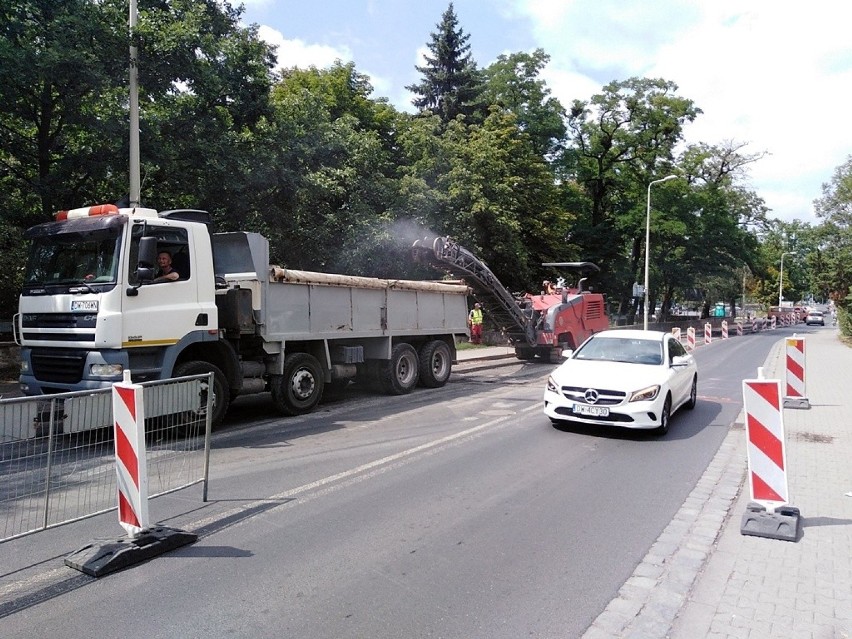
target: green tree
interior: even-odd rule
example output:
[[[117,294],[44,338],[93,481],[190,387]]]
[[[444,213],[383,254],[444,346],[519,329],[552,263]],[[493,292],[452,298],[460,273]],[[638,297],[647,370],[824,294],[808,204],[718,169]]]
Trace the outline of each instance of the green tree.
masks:
[[[427,45],[432,55],[425,55],[426,65],[415,67],[423,76],[421,82],[405,87],[418,96],[413,99],[412,103],[421,110],[438,115],[445,124],[462,115],[469,118],[481,110],[479,99],[481,88],[480,74],[470,52],[469,37],[458,25],[458,20],[451,2],[443,14],[441,22],[436,25],[437,31],[431,33],[431,40]]]
[[[130,43],[125,0],[25,0],[0,7],[0,180],[5,187],[2,204],[15,203],[15,212],[5,219],[23,225],[42,219],[57,209],[117,199],[128,190],[128,153],[127,92]],[[252,29],[239,26],[240,11],[216,0],[140,1],[136,40],[139,51],[143,198],[149,205],[171,207],[207,200],[204,191],[219,192],[225,178],[235,174],[228,161],[235,157],[241,133],[255,125],[266,111],[273,54]]]
[[[645,189],[650,181],[673,171],[675,146],[681,141],[683,126],[702,112],[691,101],[677,95],[677,84],[660,79],[632,78],[624,81],[610,83],[587,102],[575,100],[568,116],[570,143],[559,171],[563,184],[579,183],[586,195],[585,206],[571,235],[571,242],[585,249],[586,255],[601,266],[604,288],[619,297],[623,309],[627,307],[632,285],[639,273],[644,243]]]
[[[815,201],[815,212],[822,221],[818,229],[818,243],[820,250],[819,270],[813,274],[814,285],[836,302],[841,310],[840,319],[841,330],[847,336],[852,335],[852,299],[850,295],[852,291],[852,155],[845,162],[837,167],[830,181],[822,185],[822,197]]]
[[[529,137],[537,153],[548,158],[554,157],[564,144],[566,132],[565,110],[559,100],[551,96],[549,88],[539,75],[551,58],[541,48],[530,54],[525,52],[500,55],[497,60],[483,71],[484,85],[482,98],[485,103],[506,109],[516,116],[518,125]]]
[[[261,161],[262,181],[266,186],[262,200],[256,200],[252,210],[273,243],[273,258],[289,267],[325,270],[348,270],[364,274],[377,265],[362,252],[341,251],[341,246],[357,246],[378,220],[387,218],[385,211],[395,199],[394,170],[387,144],[395,117],[385,102],[368,100],[372,88],[364,75],[355,72],[354,65],[337,63],[328,69],[287,69],[273,91],[274,115],[264,137],[267,141]]]
[[[0,182],[3,186],[0,203],[5,222],[22,225],[46,219],[53,211],[97,199],[96,184],[114,165],[127,129],[122,107],[126,102],[128,46],[126,5],[116,0],[22,0],[0,5]]]
[[[257,26],[243,27],[240,23],[241,10],[215,0],[174,0],[167,2],[141,2],[137,33],[140,63],[140,102],[142,113],[140,139],[143,179],[142,199],[146,205],[162,209],[184,206],[205,208],[221,216],[239,210],[252,200],[251,180],[245,180],[257,159],[257,139],[270,115],[269,96],[275,59],[273,50],[257,37]],[[118,185],[126,183],[126,171],[118,172]]]

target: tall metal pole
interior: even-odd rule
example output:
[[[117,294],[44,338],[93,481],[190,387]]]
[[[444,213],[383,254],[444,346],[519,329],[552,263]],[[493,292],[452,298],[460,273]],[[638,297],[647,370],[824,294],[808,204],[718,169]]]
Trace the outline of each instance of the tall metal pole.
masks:
[[[783,277],[784,257],[787,255],[795,255],[795,252],[784,252],[781,256],[780,274],[779,281],[778,308],[781,308],[782,304],[783,294],[782,296],[783,286]]]
[[[138,207],[141,202],[140,158],[139,143],[139,112],[138,89],[138,58],[137,49],[133,43],[134,32],[137,25],[137,0],[130,0],[129,28],[131,40],[130,48],[129,77],[129,186],[129,202],[131,208]]]
[[[651,185],[668,181],[677,178],[677,175],[669,175],[665,177],[648,183],[647,194],[646,223],[645,246],[644,275],[644,303],[643,326],[644,330],[648,330],[649,306],[649,252],[650,230],[651,192]]]

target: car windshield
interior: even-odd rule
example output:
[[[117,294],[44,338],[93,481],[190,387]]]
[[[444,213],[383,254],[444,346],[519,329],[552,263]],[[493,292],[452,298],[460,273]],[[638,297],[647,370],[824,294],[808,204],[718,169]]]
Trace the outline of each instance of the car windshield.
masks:
[[[660,365],[662,361],[662,343],[657,340],[634,338],[593,337],[589,340],[576,352],[574,359],[583,360],[595,360],[654,365]]]

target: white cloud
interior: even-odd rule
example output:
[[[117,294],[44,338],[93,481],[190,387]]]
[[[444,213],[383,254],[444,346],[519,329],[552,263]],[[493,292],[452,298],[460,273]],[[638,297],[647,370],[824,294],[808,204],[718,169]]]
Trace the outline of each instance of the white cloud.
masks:
[[[337,59],[346,62],[352,60],[352,52],[346,47],[337,48],[319,44],[309,44],[300,39],[286,39],[282,33],[268,26],[260,26],[258,32],[259,37],[266,42],[277,47],[278,69],[293,67],[306,68],[310,66],[321,68],[330,67]]]
[[[611,80],[634,76],[661,77],[679,84],[679,94],[690,99],[704,112],[686,131],[688,141],[714,143],[730,140],[749,143],[745,153],[769,152],[768,156],[751,166],[751,185],[779,218],[813,221],[811,201],[821,195],[820,187],[852,150],[852,127],[846,126],[842,111],[852,100],[852,49],[847,31],[852,21],[852,3],[817,0],[808,4],[766,0],[717,0],[699,3],[679,0],[629,4],[612,0],[518,0],[518,8],[533,21],[535,37],[553,58],[545,76],[555,95],[568,105],[575,98],[586,99]]]

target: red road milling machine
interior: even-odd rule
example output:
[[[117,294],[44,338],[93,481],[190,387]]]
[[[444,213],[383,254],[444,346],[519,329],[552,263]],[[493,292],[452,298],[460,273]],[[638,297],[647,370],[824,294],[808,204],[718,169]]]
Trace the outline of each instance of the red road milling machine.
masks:
[[[609,328],[605,295],[583,289],[584,273],[600,270],[592,262],[574,262],[544,263],[542,266],[571,269],[581,273],[577,288],[562,287],[551,293],[514,295],[504,287],[488,267],[468,250],[447,236],[433,239],[417,240],[411,249],[415,261],[427,263],[456,277],[463,278],[485,310],[486,321],[503,333],[514,347],[517,358],[523,360],[539,359],[549,363],[560,363],[563,350],[576,348],[592,334]]]

